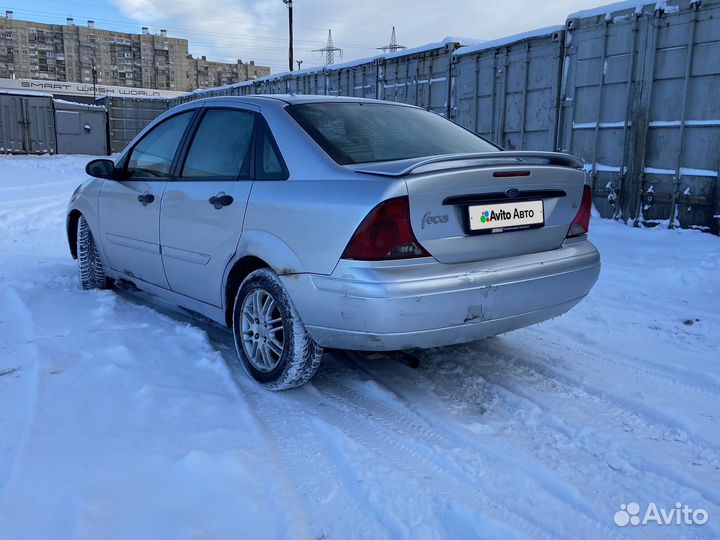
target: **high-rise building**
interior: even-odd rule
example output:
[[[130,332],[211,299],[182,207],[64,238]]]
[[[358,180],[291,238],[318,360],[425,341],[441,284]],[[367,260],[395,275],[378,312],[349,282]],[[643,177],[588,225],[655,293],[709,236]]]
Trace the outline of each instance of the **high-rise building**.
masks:
[[[5,17],[0,16],[0,78],[15,78],[78,82],[92,84],[94,71],[97,84],[181,91],[188,91],[250,80],[269,75],[270,68],[240,61],[234,63],[209,62],[205,56],[196,59],[188,53],[188,40],[168,36],[165,30],[152,35],[145,26],[140,34],[135,34],[98,29],[93,20],[88,20],[86,25],[79,25],[70,17],[64,25],[49,24],[14,19],[12,11],[6,11]]]

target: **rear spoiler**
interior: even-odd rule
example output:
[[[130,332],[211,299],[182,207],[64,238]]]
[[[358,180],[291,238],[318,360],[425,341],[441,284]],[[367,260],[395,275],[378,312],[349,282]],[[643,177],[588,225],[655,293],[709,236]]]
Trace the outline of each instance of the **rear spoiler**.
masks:
[[[452,163],[453,168],[520,164],[525,163],[531,164],[550,165],[582,169],[584,164],[580,159],[568,154],[553,152],[519,151],[498,151],[484,153],[443,155],[431,157],[370,164],[363,164],[350,167],[357,172],[385,176],[398,177],[414,173],[427,172],[445,168],[444,164]]]

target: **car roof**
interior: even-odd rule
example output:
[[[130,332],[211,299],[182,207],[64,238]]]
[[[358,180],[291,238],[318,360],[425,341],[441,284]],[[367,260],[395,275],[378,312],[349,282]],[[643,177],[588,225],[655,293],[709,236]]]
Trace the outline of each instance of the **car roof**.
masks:
[[[373,99],[355,97],[320,95],[283,94],[254,94],[242,96],[218,96],[205,98],[198,101],[207,102],[211,102],[220,100],[229,101],[234,101],[246,103],[254,103],[258,105],[274,103],[283,106],[287,104],[334,103],[377,103],[402,106],[409,106],[405,104]]]

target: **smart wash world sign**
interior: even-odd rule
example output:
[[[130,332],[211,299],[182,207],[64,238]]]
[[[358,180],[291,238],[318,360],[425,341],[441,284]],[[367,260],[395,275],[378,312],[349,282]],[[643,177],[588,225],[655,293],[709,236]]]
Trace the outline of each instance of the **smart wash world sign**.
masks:
[[[64,95],[96,97],[101,97],[105,95],[127,97],[140,97],[173,98],[184,94],[184,92],[105,85],[97,84],[94,89],[92,84],[57,81],[49,81],[26,79],[12,79],[0,78],[0,89],[14,91],[30,91],[51,93],[55,95]]]

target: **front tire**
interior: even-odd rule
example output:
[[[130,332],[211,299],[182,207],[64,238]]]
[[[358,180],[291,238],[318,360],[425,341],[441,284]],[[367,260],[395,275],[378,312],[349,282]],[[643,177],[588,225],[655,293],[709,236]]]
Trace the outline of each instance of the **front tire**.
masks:
[[[81,215],[78,220],[77,233],[77,255],[80,278],[82,288],[86,290],[93,289],[109,289],[110,283],[105,274],[93,237],[86,219]]]
[[[310,380],[319,367],[323,351],[307,332],[292,302],[277,275],[269,269],[261,269],[250,273],[240,286],[235,299],[233,313],[233,333],[237,353],[244,368],[251,378],[271,390],[284,390],[299,386]]]

